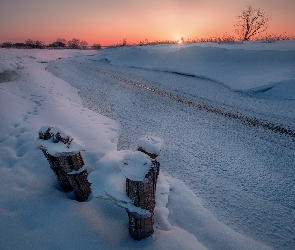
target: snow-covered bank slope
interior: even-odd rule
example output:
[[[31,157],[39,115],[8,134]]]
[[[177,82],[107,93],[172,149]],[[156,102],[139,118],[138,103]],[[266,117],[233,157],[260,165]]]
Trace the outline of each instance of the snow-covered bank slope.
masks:
[[[220,222],[207,210],[203,206],[201,201],[179,181],[161,176],[159,189],[167,195],[171,201],[169,205],[172,224],[168,218],[169,210],[164,207],[157,208],[155,230],[154,236],[141,242],[136,242],[129,237],[127,227],[127,214],[124,209],[118,207],[109,201],[99,199],[95,199],[82,203],[75,201],[71,193],[67,194],[63,193],[58,186],[57,181],[41,151],[36,148],[36,139],[38,135],[38,130],[44,125],[58,126],[70,132],[83,146],[86,151],[82,153],[87,167],[90,172],[96,168],[96,163],[101,157],[110,152],[116,150],[118,137],[119,125],[112,120],[83,107],[77,91],[66,82],[55,77],[45,70],[49,60],[64,57],[77,58],[80,52],[67,51],[62,55],[57,51],[0,50],[0,61],[4,64],[11,63],[17,65],[9,70],[16,71],[18,79],[6,79],[0,83],[0,196],[0,248],[4,250],[27,249],[161,249],[230,249],[268,249],[265,245],[233,231]],[[178,213],[183,215],[181,223],[177,223]],[[189,206],[192,210],[187,210],[185,206]],[[72,71],[68,70],[68,74],[73,75]]]
[[[220,83],[234,90],[247,92],[258,91],[265,91],[276,86],[283,89],[285,85],[289,85],[288,92],[284,92],[284,96],[278,95],[278,91],[275,91],[279,97],[284,98],[291,99],[295,98],[295,81],[295,41],[285,41],[283,42],[271,43],[267,44],[259,43],[231,44],[196,44],[145,46],[141,46],[123,49],[121,48],[113,49],[109,52],[105,51],[105,58],[109,60],[112,64],[131,67],[142,68],[153,70],[180,73],[191,75]],[[266,95],[273,93],[264,93]]]

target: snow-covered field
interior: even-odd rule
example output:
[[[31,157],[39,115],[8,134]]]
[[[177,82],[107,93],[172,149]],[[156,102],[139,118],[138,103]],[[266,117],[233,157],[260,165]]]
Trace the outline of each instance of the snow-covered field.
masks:
[[[47,50],[0,50],[0,148],[0,249],[219,249],[295,249],[295,137],[295,40],[274,43],[214,44],[168,45],[116,48],[99,51]],[[85,149],[82,153],[94,187],[104,190],[108,179],[120,183],[122,179],[114,169],[108,171],[106,162],[116,160],[117,150],[134,150],[140,137],[151,135],[163,139],[164,147],[158,159],[161,164],[161,173],[158,184],[155,230],[153,236],[140,242],[133,241],[128,235],[128,219],[126,211],[109,200],[91,197],[89,201],[81,203],[74,200],[72,193],[63,193],[41,150],[37,149],[36,142],[38,131],[44,125],[57,126],[71,133]]]

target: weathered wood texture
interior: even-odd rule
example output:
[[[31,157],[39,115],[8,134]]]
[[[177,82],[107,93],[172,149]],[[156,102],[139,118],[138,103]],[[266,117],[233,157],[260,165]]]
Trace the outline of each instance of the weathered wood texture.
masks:
[[[126,181],[126,192],[128,196],[133,202],[135,206],[140,207],[144,209],[149,210],[151,216],[145,216],[130,212],[131,211],[127,210],[129,219],[129,233],[132,238],[136,240],[141,240],[146,238],[152,235],[153,231],[154,217],[155,197],[157,178],[159,173],[160,165],[157,161],[153,161],[153,166],[146,175],[144,182],[137,181],[133,181],[127,178]]]
[[[70,155],[53,156],[48,153],[46,149],[42,149],[42,151],[49,163],[51,168],[55,174],[63,191],[67,192],[73,190],[75,194],[78,201],[83,201],[87,200],[91,192],[91,186],[87,179],[88,173],[86,169],[82,169],[85,164],[84,163],[82,156],[80,152]],[[45,133],[39,133],[39,138],[44,140],[48,140],[53,136],[56,141],[61,141],[66,144],[70,144],[72,140],[71,138],[62,139],[59,134],[54,135],[50,134],[50,127]]]
[[[49,163],[50,166],[56,176],[61,187],[64,192],[73,191],[73,189],[68,179],[67,173],[63,170],[57,157],[51,156],[46,150],[42,149],[42,151],[46,158]]]
[[[72,174],[68,174],[68,179],[73,189],[77,200],[80,201],[86,201],[91,193],[91,186],[89,182],[88,181],[88,173],[86,169],[78,173]]]
[[[152,235],[153,233],[154,216],[152,214],[150,217],[144,218],[138,217],[132,213],[128,212],[129,224],[129,234],[134,240],[138,240],[139,241],[148,237]]]

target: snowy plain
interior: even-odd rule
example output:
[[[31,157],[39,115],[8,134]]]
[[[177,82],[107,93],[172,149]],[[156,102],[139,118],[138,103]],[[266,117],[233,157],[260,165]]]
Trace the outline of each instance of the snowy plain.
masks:
[[[277,43],[211,44],[145,46],[107,49],[100,51],[46,50],[0,50],[0,129],[0,183],[1,187],[0,214],[0,249],[215,249],[295,249],[295,177],[294,173],[295,147],[294,137],[233,119],[205,109],[205,105],[233,114],[238,114],[280,126],[291,131],[295,131],[295,41],[286,41]],[[148,134],[164,139],[164,147],[158,159],[161,165],[157,194],[155,233],[149,238],[140,242],[133,241],[128,234],[128,218],[125,209],[106,199],[106,190],[117,191],[107,184],[115,181],[118,189],[124,189],[122,175],[111,163],[115,161],[119,150],[135,150],[138,139]],[[58,126],[71,133],[84,148],[83,155],[93,186],[101,198],[93,198],[83,203],[75,201],[72,193],[63,193],[43,154],[36,146],[38,131],[43,125]],[[199,108],[175,98],[203,105]]]

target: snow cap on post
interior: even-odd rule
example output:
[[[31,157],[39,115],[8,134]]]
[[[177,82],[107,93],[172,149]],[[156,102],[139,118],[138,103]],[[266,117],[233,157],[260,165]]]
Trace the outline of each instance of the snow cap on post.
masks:
[[[146,136],[144,137],[139,139],[138,142],[137,150],[142,152],[148,155],[153,159],[155,159],[160,153],[163,147],[163,141],[159,138],[152,136]]]
[[[145,179],[146,174],[148,173],[150,169],[153,165],[150,158],[142,152],[137,151],[135,152],[130,152],[123,154],[123,163],[120,167],[121,171],[125,177],[133,181],[138,181],[143,182]]]
[[[47,151],[50,155],[57,157],[63,155],[63,156],[72,155],[84,150],[82,146],[75,140],[74,139],[72,135],[58,127],[43,126],[38,132],[39,134],[39,138],[37,141],[37,148]]]

